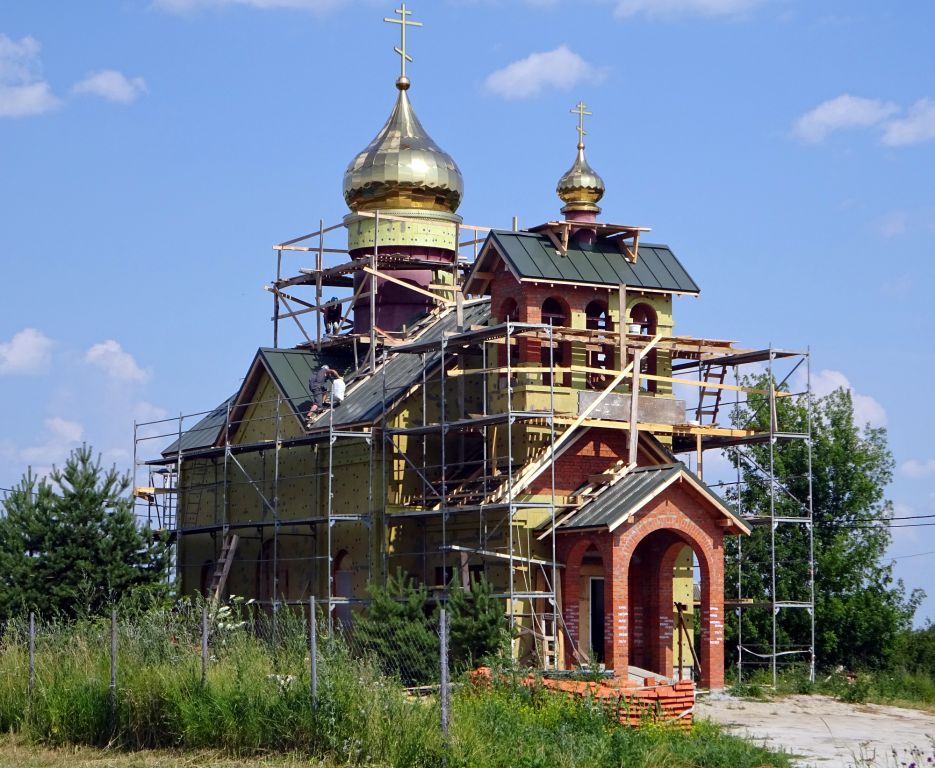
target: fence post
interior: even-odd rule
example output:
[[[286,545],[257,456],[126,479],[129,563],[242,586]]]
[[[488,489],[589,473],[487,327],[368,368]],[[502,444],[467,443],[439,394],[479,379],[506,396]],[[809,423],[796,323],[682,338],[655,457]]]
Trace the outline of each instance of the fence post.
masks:
[[[317,628],[316,601],[314,595],[309,598],[310,612],[309,636],[310,658],[310,688],[312,709],[316,710],[318,701],[318,681],[317,658]]]
[[[111,712],[112,724],[116,729],[117,697],[117,609],[112,607],[111,626],[110,669],[110,686]]]
[[[31,702],[35,686],[35,640],[36,636],[35,617],[34,612],[30,611],[29,616],[28,652],[29,658],[28,683],[28,695]]]
[[[440,695],[441,729],[446,741],[448,736],[449,694],[448,643],[448,633],[446,609],[441,607],[439,619],[440,623],[439,633],[440,641]]]
[[[202,608],[202,622],[201,649],[202,675],[201,679],[202,687],[206,686],[208,669],[208,614],[207,605]]]

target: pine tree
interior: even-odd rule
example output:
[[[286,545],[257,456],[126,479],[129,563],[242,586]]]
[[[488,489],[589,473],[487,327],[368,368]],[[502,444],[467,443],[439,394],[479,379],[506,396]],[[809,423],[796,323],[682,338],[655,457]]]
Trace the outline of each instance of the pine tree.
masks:
[[[88,445],[72,450],[62,469],[54,468],[48,479],[37,480],[29,471],[4,501],[5,516],[0,519],[0,619],[31,609],[44,616],[59,615],[70,617],[95,614],[119,600],[156,596],[164,591],[169,558],[166,540],[155,536],[148,528],[140,528],[134,516],[132,499],[128,496],[131,478],[112,467],[105,470]]]
[[[450,634],[450,664],[457,669],[472,668],[485,658],[492,657],[503,651],[509,636],[506,630],[503,602],[494,597],[492,585],[485,579],[472,581],[470,589],[465,589],[458,584],[453,585],[448,602]]]

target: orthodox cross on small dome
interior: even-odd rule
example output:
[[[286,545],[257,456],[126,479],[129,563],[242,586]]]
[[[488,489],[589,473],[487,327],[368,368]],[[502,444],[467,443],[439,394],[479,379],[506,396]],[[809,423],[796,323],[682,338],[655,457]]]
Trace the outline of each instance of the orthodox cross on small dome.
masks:
[[[406,30],[407,26],[419,27],[423,26],[422,22],[411,21],[406,18],[413,13],[406,8],[406,4],[402,3],[401,8],[393,11],[400,16],[400,19],[384,17],[384,21],[388,23],[400,24],[401,30],[401,43],[400,47],[394,47],[395,52],[400,56],[401,62],[401,72],[400,77],[397,81],[397,86],[402,90],[408,89],[409,81],[406,75],[406,61],[413,62],[412,57],[407,53],[406,46]]]
[[[584,120],[585,116],[591,116],[594,114],[588,111],[583,101],[580,101],[570,112],[579,116],[578,126],[577,130],[579,135],[579,140],[578,149],[584,149],[584,137],[586,133],[584,126]]]

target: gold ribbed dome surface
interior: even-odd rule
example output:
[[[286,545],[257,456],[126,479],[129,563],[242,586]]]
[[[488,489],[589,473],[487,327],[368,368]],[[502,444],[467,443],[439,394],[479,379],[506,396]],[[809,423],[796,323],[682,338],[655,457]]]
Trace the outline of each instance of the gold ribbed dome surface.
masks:
[[[572,166],[560,179],[557,185],[556,190],[561,200],[569,206],[580,204],[586,206],[596,206],[605,193],[605,183],[598,173],[592,169],[586,159],[583,144],[579,144],[577,156]]]
[[[351,161],[345,172],[343,185],[345,201],[352,211],[383,209],[418,209],[454,213],[460,205],[463,194],[463,178],[455,161],[434,142],[418,120],[407,95],[408,81],[401,78],[398,83],[399,93],[395,107],[386,123],[369,145]]]

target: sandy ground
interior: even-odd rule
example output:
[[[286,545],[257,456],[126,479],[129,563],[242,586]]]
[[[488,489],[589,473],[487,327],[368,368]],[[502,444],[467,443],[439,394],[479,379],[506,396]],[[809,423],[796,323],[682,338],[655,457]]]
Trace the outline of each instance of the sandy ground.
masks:
[[[908,768],[914,762],[917,768],[935,767],[935,715],[891,706],[846,704],[825,696],[791,696],[769,701],[753,701],[718,695],[700,700],[696,705],[696,715],[727,726],[731,732],[765,741],[771,748],[780,748],[799,757],[798,764],[824,768],[851,766],[888,766],[892,768]]]

